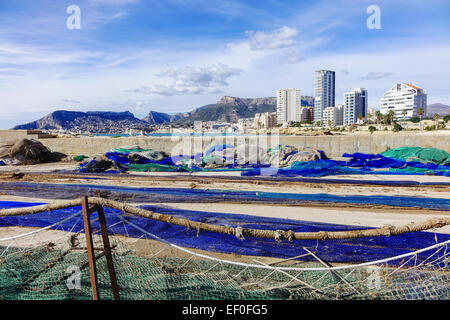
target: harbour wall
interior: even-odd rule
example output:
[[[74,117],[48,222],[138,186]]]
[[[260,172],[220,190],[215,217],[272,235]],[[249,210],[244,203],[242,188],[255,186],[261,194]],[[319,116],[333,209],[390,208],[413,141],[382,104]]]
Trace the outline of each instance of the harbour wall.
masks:
[[[176,136],[154,137],[104,137],[44,138],[38,139],[52,151],[64,153],[69,156],[78,155],[99,156],[114,148],[138,146],[147,149],[161,150],[172,155],[191,155],[199,152],[203,152],[212,146],[222,144],[257,146],[267,149],[279,145],[291,145],[301,149],[307,147],[324,151],[328,157],[341,157],[343,153],[353,153],[357,152],[377,154],[390,149],[405,146],[432,147],[444,150],[450,153],[450,131],[443,131],[439,132],[407,133],[362,133],[345,135],[301,136],[267,135],[243,136]]]

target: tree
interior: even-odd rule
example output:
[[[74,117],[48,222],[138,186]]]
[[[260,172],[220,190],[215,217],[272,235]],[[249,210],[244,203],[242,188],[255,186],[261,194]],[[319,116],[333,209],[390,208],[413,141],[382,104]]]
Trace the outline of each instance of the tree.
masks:
[[[383,117],[382,113],[380,112],[382,111],[377,110],[375,113],[376,121],[377,119],[377,124],[379,124],[379,123]]]
[[[360,123],[362,121],[363,117],[361,114],[358,114],[358,122]]]
[[[417,113],[419,116],[420,120],[422,120],[422,116],[424,115],[424,109],[420,107],[420,109],[419,107]]]
[[[403,121],[405,119],[407,114],[407,110],[405,109],[402,110]]]
[[[439,126],[439,121],[440,115],[437,113],[435,113],[433,117],[436,122],[436,130],[438,130]]]
[[[422,131],[423,129],[423,127],[421,121],[422,121],[422,117],[424,114],[425,113],[423,108],[421,107],[419,108],[418,109],[417,113],[419,116],[419,126]]]
[[[393,118],[394,120],[395,112],[392,110],[390,110],[385,116],[386,125],[387,124],[392,124]]]

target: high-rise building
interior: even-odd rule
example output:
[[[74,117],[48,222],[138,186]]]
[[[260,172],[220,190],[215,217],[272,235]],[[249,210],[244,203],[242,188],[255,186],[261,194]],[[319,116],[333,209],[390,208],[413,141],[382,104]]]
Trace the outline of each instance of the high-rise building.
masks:
[[[356,88],[344,94],[343,125],[351,125],[358,122],[360,116],[365,119],[367,118],[368,100],[368,95],[367,91],[363,88]]]
[[[425,90],[412,84],[404,83],[399,83],[390,88],[385,94],[381,100],[380,105],[380,110],[382,114],[387,114],[390,110],[394,111],[394,119],[407,119],[413,117],[418,116],[418,109],[421,107],[426,115],[427,109],[427,94]]]
[[[314,111],[314,123],[319,122],[323,124],[322,114],[324,109],[328,107],[335,107],[335,72],[327,70],[319,70],[315,72],[315,82],[314,87],[315,92]]]
[[[342,105],[338,105],[334,107],[328,107],[323,110],[323,115],[322,119],[324,125],[336,126],[344,124],[343,123],[343,107]]]
[[[276,126],[277,122],[277,115],[275,112],[271,113],[267,112],[265,113],[257,113],[255,114],[254,123],[254,127],[258,129],[263,128],[272,128]]]
[[[309,107],[303,106],[299,108],[298,107],[297,120],[298,122],[305,121],[313,121],[313,107]]]
[[[368,108],[367,120],[369,120],[375,122],[376,120],[376,115],[377,109],[373,108]]]
[[[292,121],[297,121],[297,111],[300,106],[301,108],[301,94],[299,89],[289,88],[291,89],[281,89],[277,91],[277,123],[279,124],[288,123]]]

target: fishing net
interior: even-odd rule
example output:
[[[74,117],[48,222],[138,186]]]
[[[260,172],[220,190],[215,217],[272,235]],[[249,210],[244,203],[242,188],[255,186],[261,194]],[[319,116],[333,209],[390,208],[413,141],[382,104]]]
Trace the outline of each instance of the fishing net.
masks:
[[[440,242],[419,250],[371,262],[338,264],[323,259],[315,246],[303,247],[301,255],[286,259],[218,253],[211,250],[190,249],[173,244],[169,239],[163,239],[155,235],[149,230],[133,223],[130,215],[105,207],[115,270],[117,276],[120,298],[136,300],[147,299],[195,299],[245,299],[448,299],[450,295],[450,241]],[[88,259],[86,249],[85,233],[77,227],[82,223],[82,212],[75,212],[63,220],[40,229],[17,227],[2,228],[2,238],[0,242],[0,299],[50,299],[75,300],[92,298]],[[100,299],[112,299],[111,283],[95,212],[91,215]],[[121,235],[117,233],[117,229],[128,231]]]
[[[450,165],[450,154],[446,151],[435,148],[408,147],[402,147],[388,150],[380,154],[388,158],[393,158],[409,162],[411,161],[415,161],[423,163],[433,163],[439,165]]]

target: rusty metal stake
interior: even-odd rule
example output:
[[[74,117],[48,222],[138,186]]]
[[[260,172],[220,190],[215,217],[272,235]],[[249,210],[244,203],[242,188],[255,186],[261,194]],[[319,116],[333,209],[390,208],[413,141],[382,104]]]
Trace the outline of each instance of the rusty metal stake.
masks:
[[[112,258],[111,249],[106,224],[103,207],[97,206],[89,209],[88,197],[82,197],[82,208],[86,241],[91,283],[92,286],[93,300],[99,300],[99,294],[97,272],[96,266],[95,249],[93,244],[92,231],[90,219],[91,214],[96,211],[98,212],[98,217],[101,229],[105,257],[106,257],[113,295],[115,300],[119,300],[119,293],[115,271]]]
[[[117,281],[111,250],[107,229],[105,216],[104,211],[102,206],[98,206],[97,210],[102,236],[105,255],[107,262],[108,269],[110,277],[112,291],[115,301],[120,299],[119,295],[119,291]]]

